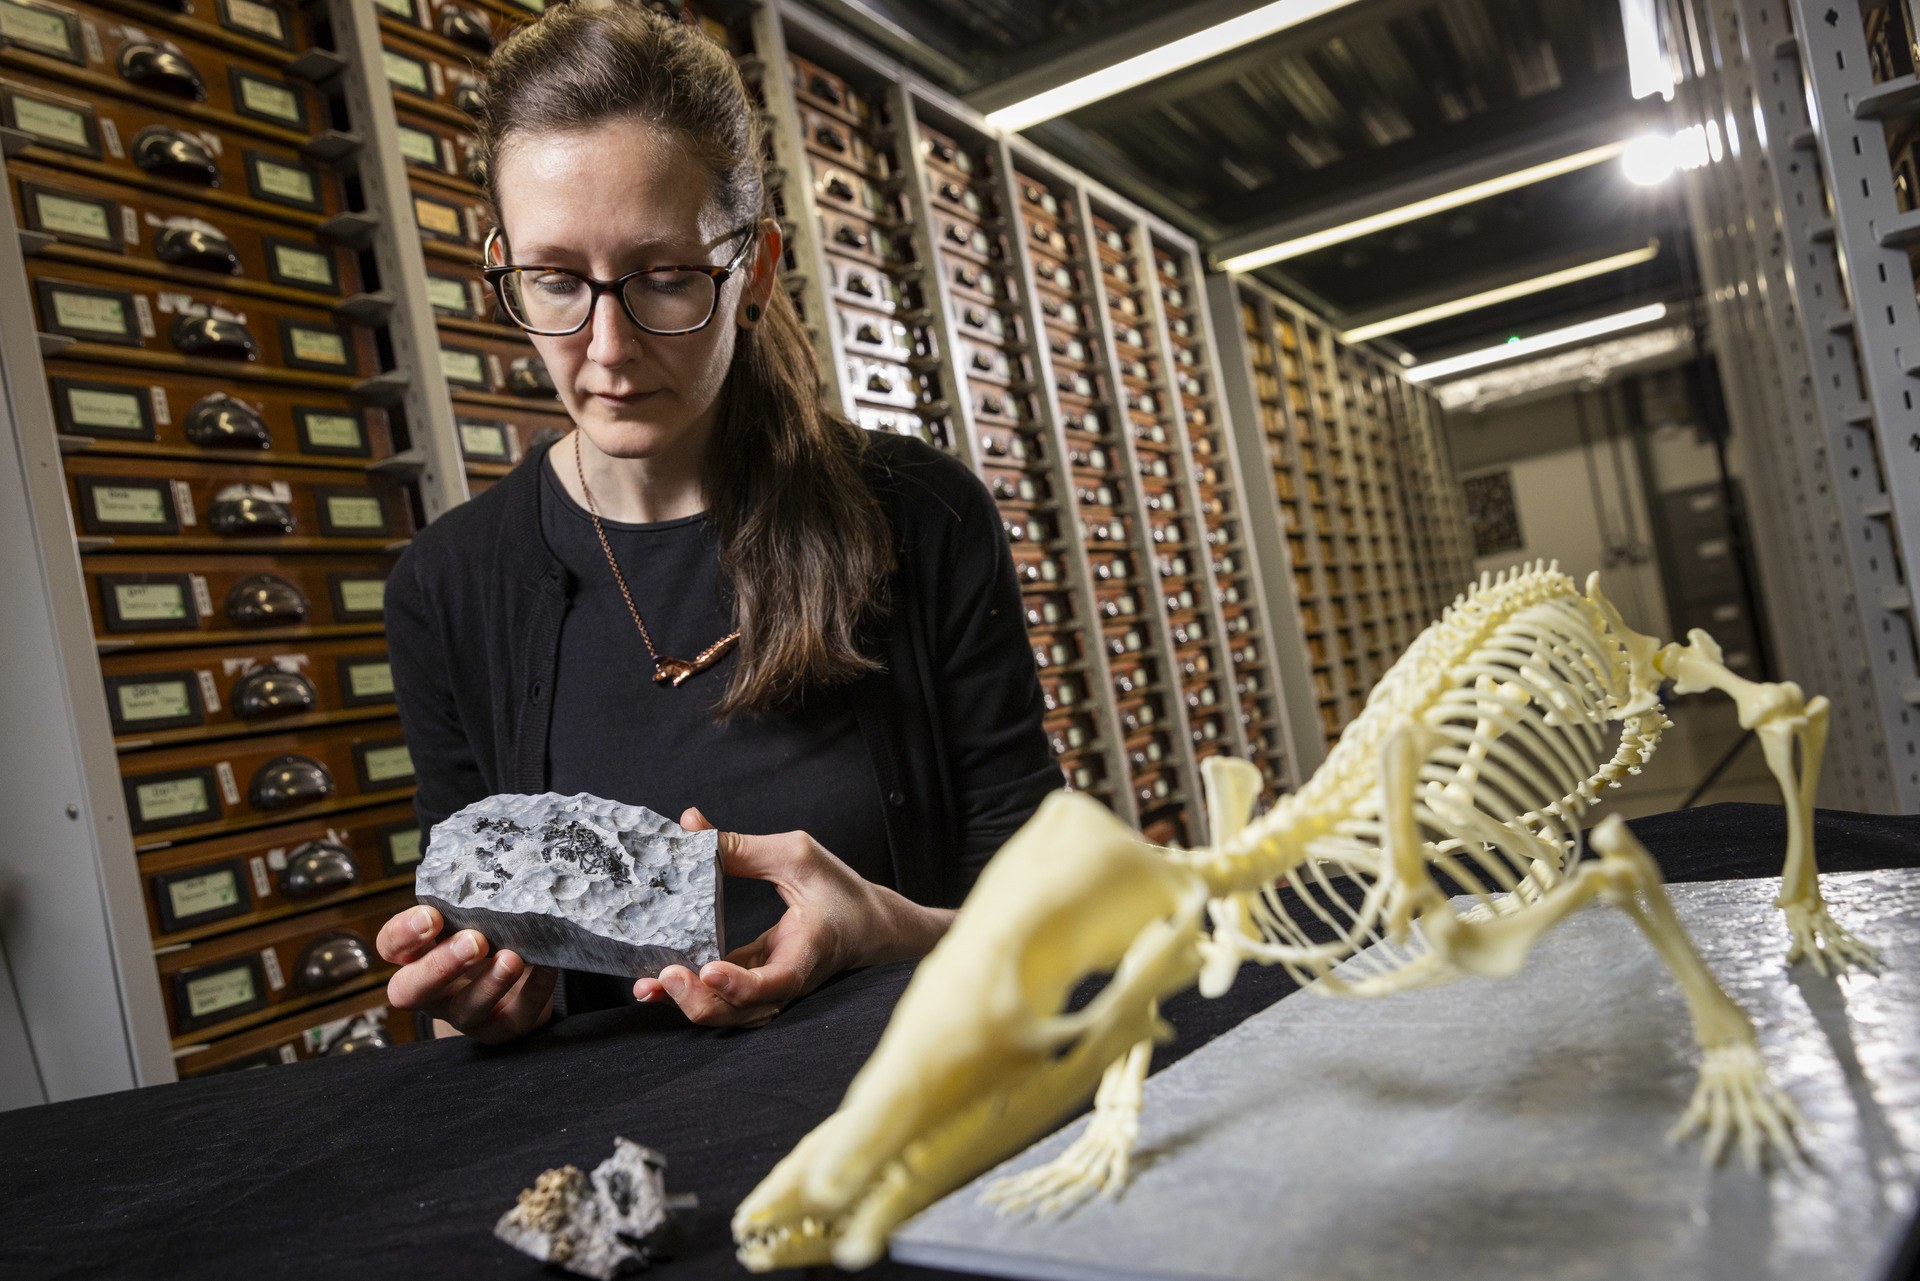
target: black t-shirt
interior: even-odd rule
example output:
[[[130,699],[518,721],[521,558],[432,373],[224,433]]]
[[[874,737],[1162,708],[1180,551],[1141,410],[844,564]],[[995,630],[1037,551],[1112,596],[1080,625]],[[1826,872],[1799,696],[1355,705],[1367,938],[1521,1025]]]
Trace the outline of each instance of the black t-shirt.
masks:
[[[868,880],[891,885],[893,878],[881,801],[871,758],[849,699],[839,690],[817,691],[793,711],[740,715],[721,725],[713,714],[737,659],[737,649],[677,687],[654,683],[652,662],[606,561],[587,510],[572,499],[543,457],[539,520],[545,541],[575,580],[560,632],[547,759],[549,786],[561,795],[580,792],[647,807],[675,821],[692,805],[722,830],[753,834],[804,830]],[[689,660],[734,628],[720,581],[717,549],[707,517],[700,515],[656,524],[601,523],[639,611],[660,654]],[[773,924],[785,907],[768,882],[728,877],[724,889],[727,947],[749,943]]]

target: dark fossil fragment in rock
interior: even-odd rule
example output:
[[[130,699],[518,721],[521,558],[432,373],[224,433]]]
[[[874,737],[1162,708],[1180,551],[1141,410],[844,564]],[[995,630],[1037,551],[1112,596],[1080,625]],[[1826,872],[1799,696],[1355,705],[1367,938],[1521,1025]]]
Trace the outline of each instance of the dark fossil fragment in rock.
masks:
[[[717,832],[689,832],[652,811],[583,794],[570,797],[499,795],[474,803],[437,825],[416,875],[417,898],[441,911],[449,933],[465,928],[479,929],[494,950],[513,949],[527,962],[625,977],[653,976],[672,963],[697,968],[725,953]]]

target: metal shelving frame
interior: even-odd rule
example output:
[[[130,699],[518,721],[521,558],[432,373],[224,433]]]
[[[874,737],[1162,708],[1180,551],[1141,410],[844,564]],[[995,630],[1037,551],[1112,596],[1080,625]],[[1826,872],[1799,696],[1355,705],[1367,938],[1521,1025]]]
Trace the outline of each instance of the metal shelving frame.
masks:
[[[1836,10],[1780,0],[1669,0],[1675,30],[1689,22],[1720,50],[1714,67],[1690,58],[1678,93],[1683,115],[1727,129],[1724,157],[1687,174],[1687,193],[1714,340],[1735,430],[1732,443],[1766,518],[1756,522],[1757,557],[1785,675],[1834,700],[1821,800],[1843,809],[1920,811],[1920,661],[1914,652],[1912,570],[1920,553],[1920,435],[1913,434],[1920,362],[1920,310],[1905,246],[1920,236],[1920,214],[1899,212],[1894,199],[1883,117],[1913,108],[1920,81],[1873,84],[1859,5]]]

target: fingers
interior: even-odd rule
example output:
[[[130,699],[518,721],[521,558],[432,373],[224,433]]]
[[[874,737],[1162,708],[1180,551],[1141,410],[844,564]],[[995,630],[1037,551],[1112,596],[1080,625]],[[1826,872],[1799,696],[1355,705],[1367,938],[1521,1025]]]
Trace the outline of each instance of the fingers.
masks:
[[[752,969],[724,960],[712,961],[700,971],[699,980],[734,1005],[782,1005],[804,994],[812,967],[780,955],[777,950],[760,965]]]
[[[777,1004],[740,1004],[729,1000],[684,966],[670,966],[661,973],[660,982],[667,995],[675,1001],[690,1021],[704,1026],[721,1027],[757,1027],[769,1021],[778,1011]]]
[[[511,951],[502,951],[495,954],[488,964],[474,966],[468,983],[446,999],[444,1018],[464,1029],[475,1029],[494,1020],[496,1008],[525,974],[528,967],[518,955]]]
[[[419,959],[404,965],[389,979],[388,994],[390,1003],[400,1009],[429,1009],[442,1000],[453,986],[467,976],[470,969],[485,956],[488,946],[486,938],[476,930],[463,930],[434,947]]]
[[[441,915],[433,908],[422,905],[414,907],[393,916],[381,927],[376,939],[376,949],[381,957],[391,964],[406,965],[425,955],[431,948],[442,927]]]
[[[470,1034],[485,1043],[496,1044],[519,1037],[545,1021],[560,972],[547,966],[525,966],[523,961],[518,982],[483,1024],[475,1028]],[[521,960],[509,952],[499,955]]]
[[[679,824],[684,830],[695,831],[712,830],[714,826],[697,807],[688,807],[680,818]]]

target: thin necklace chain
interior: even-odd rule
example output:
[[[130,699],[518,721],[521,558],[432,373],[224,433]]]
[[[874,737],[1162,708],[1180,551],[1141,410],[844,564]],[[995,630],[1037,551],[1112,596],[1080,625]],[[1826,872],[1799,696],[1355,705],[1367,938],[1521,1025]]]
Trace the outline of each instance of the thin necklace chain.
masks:
[[[655,682],[677,686],[692,675],[710,666],[728,651],[741,637],[737,629],[715,642],[690,661],[664,657],[659,654],[639,613],[623,574],[612,551],[593,497],[585,479],[579,435],[576,428],[574,444],[577,477],[599,542],[632,619],[655,666]]]

